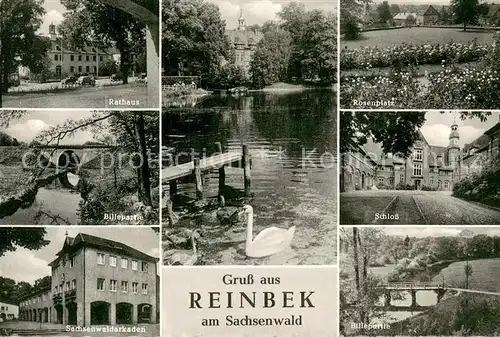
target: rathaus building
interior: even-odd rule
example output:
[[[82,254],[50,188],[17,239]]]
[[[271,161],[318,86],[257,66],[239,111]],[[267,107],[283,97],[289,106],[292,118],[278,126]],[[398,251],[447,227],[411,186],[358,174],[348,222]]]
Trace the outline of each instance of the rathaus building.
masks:
[[[20,319],[30,321],[82,326],[148,323],[156,323],[159,299],[158,294],[158,277],[157,264],[159,259],[148,255],[122,243],[86,234],[80,233],[74,237],[66,237],[63,246],[54,259],[50,264],[52,271],[52,285],[20,299],[19,311]]]

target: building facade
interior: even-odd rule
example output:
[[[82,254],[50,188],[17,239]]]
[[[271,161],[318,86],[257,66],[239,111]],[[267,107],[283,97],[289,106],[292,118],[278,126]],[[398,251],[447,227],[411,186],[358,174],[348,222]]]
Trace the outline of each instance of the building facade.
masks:
[[[382,146],[369,140],[366,144],[342,155],[341,186],[341,192],[370,189],[415,189],[442,190],[451,191],[455,183],[468,176],[481,170],[488,159],[498,157],[500,138],[500,122],[488,130],[479,138],[461,148],[459,144],[460,136],[457,123],[452,123],[448,140],[449,144],[445,147],[432,145],[428,143],[422,133],[411,149],[412,154],[406,159],[396,155],[383,153]]]
[[[86,47],[81,50],[74,51],[67,48],[62,37],[57,35],[55,25],[51,24],[49,27],[49,33],[48,37],[51,44],[50,50],[48,52],[48,57],[51,62],[50,69],[55,75],[63,77],[76,74],[89,74],[98,75],[98,70],[101,64],[107,61],[114,61],[114,53],[110,50],[103,50],[91,47]]]
[[[249,77],[250,63],[258,42],[262,39],[263,35],[261,32],[251,30],[247,30],[244,17],[241,11],[240,17],[238,20],[238,28],[234,30],[227,30],[226,33],[229,39],[234,56],[233,63],[244,71],[245,75]]]
[[[57,257],[50,265],[52,269],[52,283],[51,287],[22,299],[20,305],[21,319],[25,320],[82,326],[148,323],[156,323],[158,306],[157,265],[159,259],[150,256],[121,243],[86,234],[80,233],[75,238],[67,237],[61,250],[57,253]]]
[[[13,320],[18,319],[19,315],[19,306],[14,304],[2,302],[0,302],[0,321]]]

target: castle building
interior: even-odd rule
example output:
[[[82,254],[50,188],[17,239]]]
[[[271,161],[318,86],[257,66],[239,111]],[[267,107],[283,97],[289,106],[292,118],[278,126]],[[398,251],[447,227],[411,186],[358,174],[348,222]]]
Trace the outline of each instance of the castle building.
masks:
[[[158,294],[159,282],[157,267],[158,259],[141,252],[122,243],[86,234],[80,233],[73,238],[67,236],[62,248],[57,254],[57,258],[49,264],[52,270],[52,285],[20,299],[20,320],[82,326],[148,323],[156,323],[159,299]]]
[[[245,75],[249,77],[250,63],[258,42],[263,38],[263,34],[260,32],[247,29],[242,11],[240,12],[240,16],[238,20],[238,27],[234,30],[227,30],[226,34],[229,38],[234,55],[233,63],[244,71]]]
[[[461,148],[459,144],[460,137],[458,127],[455,122],[451,125],[447,147],[437,146],[428,143],[423,134],[419,131],[420,138],[413,144],[411,155],[406,159],[397,155],[384,153],[380,144],[374,143],[370,138],[365,145],[357,147],[342,155],[341,186],[341,192],[371,189],[415,189],[442,190],[451,191],[455,183],[468,176],[481,170],[487,160],[498,156],[500,140],[500,122],[490,129],[477,139]]]

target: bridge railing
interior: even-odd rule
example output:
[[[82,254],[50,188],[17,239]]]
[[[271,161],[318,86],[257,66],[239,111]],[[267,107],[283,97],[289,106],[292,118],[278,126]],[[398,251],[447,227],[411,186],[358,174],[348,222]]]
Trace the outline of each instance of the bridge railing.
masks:
[[[421,288],[443,288],[447,287],[445,283],[425,282],[387,282],[389,283],[380,284],[379,287],[384,288],[398,288],[402,289]]]

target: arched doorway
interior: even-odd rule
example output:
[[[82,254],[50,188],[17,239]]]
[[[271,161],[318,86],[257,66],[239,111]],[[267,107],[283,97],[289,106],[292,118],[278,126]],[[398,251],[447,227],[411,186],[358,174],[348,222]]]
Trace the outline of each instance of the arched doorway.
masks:
[[[6,314],[4,313],[0,313],[0,319],[5,320],[6,320]]]
[[[56,311],[56,323],[58,324],[62,324],[63,322],[63,308],[62,304],[59,304],[54,307]]]
[[[66,304],[66,307],[68,311],[68,319],[67,324],[70,325],[77,325],[77,303],[73,302]]]
[[[125,303],[124,302],[120,303],[116,303],[116,323],[119,324],[132,324],[133,322],[133,305],[129,303]]]
[[[44,313],[44,318],[43,322],[49,322],[49,309],[47,308],[45,308],[43,309]]]
[[[101,301],[91,302],[91,325],[109,325],[110,323],[109,317],[110,309],[110,303]]]
[[[137,310],[138,308],[138,323],[153,323],[152,320],[151,316],[152,310],[152,305],[147,303],[143,303],[138,305]]]
[[[364,190],[366,189],[366,179],[365,174],[366,173],[362,172],[361,177],[361,189]]]

